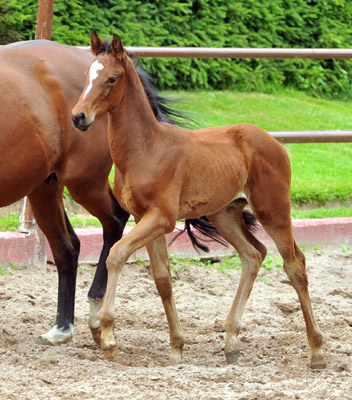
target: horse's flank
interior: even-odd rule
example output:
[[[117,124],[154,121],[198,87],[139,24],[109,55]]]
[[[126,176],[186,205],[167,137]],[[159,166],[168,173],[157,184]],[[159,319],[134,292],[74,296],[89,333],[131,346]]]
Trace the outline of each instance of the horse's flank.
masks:
[[[92,60],[91,55],[68,46],[46,41],[33,41],[4,46],[0,50],[0,75],[2,83],[0,87],[0,97],[4,99],[0,115],[2,156],[0,160],[0,170],[6,170],[7,174],[0,174],[0,206],[4,206],[18,200],[38,187],[51,172],[55,171],[61,183],[69,186],[80,172],[94,162],[94,158],[88,160],[87,153],[94,155],[93,147],[105,148],[105,159],[110,160],[105,132],[106,120],[104,116],[91,133],[95,138],[79,145],[80,137],[71,125],[69,111],[73,104],[75,95],[80,94],[85,78],[76,72],[85,70]],[[15,162],[20,155],[22,162]],[[111,169],[109,162],[104,168]]]

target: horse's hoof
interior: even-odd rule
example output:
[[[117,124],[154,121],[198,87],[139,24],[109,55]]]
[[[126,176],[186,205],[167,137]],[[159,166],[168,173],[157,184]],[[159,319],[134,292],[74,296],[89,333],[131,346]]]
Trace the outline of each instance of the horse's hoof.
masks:
[[[40,345],[49,346],[53,346],[54,344],[50,342],[47,338],[43,336],[40,336],[35,338],[35,344]]]
[[[228,364],[232,364],[236,362],[239,356],[239,352],[237,351],[235,351],[233,352],[228,353],[224,356],[226,356],[226,363]]]
[[[74,333],[74,329],[73,325],[70,325],[68,329],[58,328],[56,324],[49,332],[40,336],[35,339],[35,343],[40,345],[51,346],[59,345],[67,343],[72,339]]]
[[[117,352],[117,347],[116,345],[114,346],[103,350],[104,356],[105,358],[109,360],[113,359]]]
[[[101,327],[97,327],[99,328],[91,328],[91,332],[94,340],[100,347],[101,343]]]
[[[325,363],[324,359],[314,360],[312,358],[311,365],[311,369],[325,369],[326,367],[326,361]]]
[[[322,369],[326,368],[326,363],[324,359],[323,353],[324,352],[320,351],[312,355],[312,360],[310,366],[313,369]]]
[[[167,361],[167,366],[175,366],[181,363],[182,361],[182,357],[172,357],[174,358],[169,358],[168,363]]]

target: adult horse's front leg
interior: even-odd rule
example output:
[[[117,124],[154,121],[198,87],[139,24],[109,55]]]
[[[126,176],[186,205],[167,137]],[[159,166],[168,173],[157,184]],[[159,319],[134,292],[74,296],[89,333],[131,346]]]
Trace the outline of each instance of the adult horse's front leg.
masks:
[[[176,218],[172,223],[164,217],[157,208],[148,212],[138,223],[133,230],[126,235],[112,247],[107,262],[108,277],[107,288],[100,314],[100,319],[102,331],[101,334],[101,347],[106,358],[113,358],[117,351],[117,345],[113,333],[115,317],[114,304],[118,277],[124,265],[132,253],[150,243],[159,237],[173,230],[176,223]]]
[[[83,206],[93,215],[98,218],[103,227],[103,247],[99,259],[95,275],[92,284],[88,293],[88,301],[90,306],[89,317],[89,325],[93,338],[96,343],[100,345],[101,335],[101,327],[99,317],[100,310],[102,306],[107,284],[107,277],[106,260],[109,254],[111,247],[122,237],[124,228],[129,218],[129,213],[123,210],[114,197],[108,183],[101,185],[105,181],[101,180],[102,181],[90,186],[90,190],[83,193],[80,189],[80,185],[77,186],[72,184],[69,187],[70,192],[75,200]]]
[[[74,331],[74,312],[75,294],[76,276],[80,243],[69,221],[65,212],[62,200],[63,186],[57,181],[55,175],[53,177],[28,196],[33,212],[35,218],[39,226],[47,238],[50,245],[58,272],[58,294],[57,315],[54,327],[48,332],[40,336],[36,339],[36,343],[47,345],[56,345],[68,342],[73,337]]]

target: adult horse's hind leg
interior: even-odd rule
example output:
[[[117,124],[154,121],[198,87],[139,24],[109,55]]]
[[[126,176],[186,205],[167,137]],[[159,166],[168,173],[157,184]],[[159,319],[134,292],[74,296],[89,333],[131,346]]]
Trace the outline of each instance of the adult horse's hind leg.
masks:
[[[154,278],[158,292],[162,300],[166,314],[169,327],[171,349],[169,361],[170,364],[175,364],[181,361],[182,357],[182,351],[184,344],[184,339],[182,329],[177,314],[174,300],[172,292],[172,280],[169,265],[169,261],[165,236],[162,236],[146,246],[150,259]]]
[[[227,363],[232,363],[236,361],[239,355],[240,345],[239,347],[238,336],[245,307],[260,267],[266,255],[266,249],[264,245],[257,240],[247,228],[243,220],[242,211],[247,203],[244,199],[238,199],[231,203],[224,209],[215,214],[208,217],[221,235],[230,243],[234,246],[238,253],[242,262],[242,273],[240,281],[232,307],[226,321],[226,331],[225,354]]]
[[[74,310],[75,294],[76,276],[80,243],[69,221],[65,212],[62,200],[63,186],[54,178],[41,185],[41,186],[28,196],[33,212],[36,221],[48,240],[50,245],[58,272],[58,300],[56,321],[54,327],[48,332],[40,336],[36,339],[36,344],[55,345],[68,342],[72,338],[74,331]]]

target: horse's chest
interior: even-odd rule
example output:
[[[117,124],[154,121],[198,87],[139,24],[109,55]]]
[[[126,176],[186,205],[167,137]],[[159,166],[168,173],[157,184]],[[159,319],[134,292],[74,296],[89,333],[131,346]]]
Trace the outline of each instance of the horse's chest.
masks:
[[[119,203],[126,211],[135,216],[141,217],[143,214],[143,207],[138,200],[138,196],[136,196],[136,190],[133,191],[131,186],[129,180],[116,179],[116,175],[115,177],[114,194],[116,198]]]
[[[130,189],[128,185],[122,186],[116,186],[115,184],[114,190],[114,194],[116,198],[119,203],[125,210],[131,214],[134,214],[134,210],[135,206],[133,197]]]

